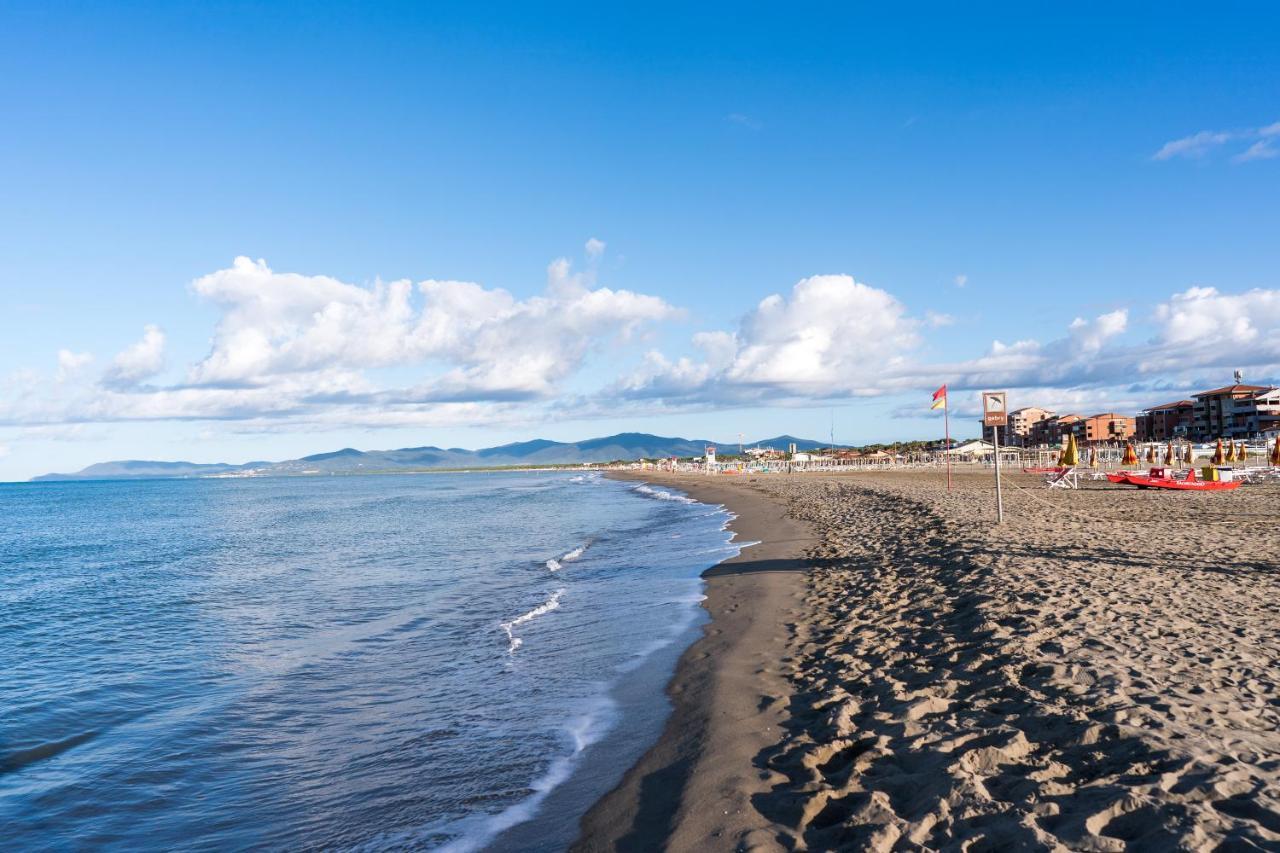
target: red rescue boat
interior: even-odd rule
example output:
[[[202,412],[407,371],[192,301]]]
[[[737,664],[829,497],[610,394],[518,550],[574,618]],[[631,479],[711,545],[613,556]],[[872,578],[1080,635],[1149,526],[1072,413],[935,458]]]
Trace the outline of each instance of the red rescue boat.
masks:
[[[1125,472],[1107,475],[1109,480],[1142,488],[1156,488],[1170,490],[1193,491],[1226,491],[1236,489],[1241,485],[1241,481],[1221,481],[1201,480],[1196,478],[1194,469],[1191,469],[1185,479],[1177,479],[1166,475],[1164,468],[1153,468],[1148,475]]]

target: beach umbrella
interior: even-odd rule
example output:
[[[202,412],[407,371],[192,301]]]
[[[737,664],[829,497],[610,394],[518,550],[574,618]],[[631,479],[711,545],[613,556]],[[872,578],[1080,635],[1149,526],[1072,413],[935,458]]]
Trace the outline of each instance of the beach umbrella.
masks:
[[[1079,452],[1074,434],[1069,434],[1066,446],[1062,452],[1059,461],[1059,465],[1063,467],[1073,467],[1080,464]]]
[[[1222,439],[1219,438],[1216,444],[1216,448],[1211,460],[1212,464],[1217,465],[1221,465],[1226,461],[1226,457],[1224,451]]]
[[[1274,466],[1280,466],[1280,435],[1277,435],[1275,445],[1270,455],[1270,463]]]
[[[1155,445],[1149,445],[1145,458],[1147,463],[1154,463],[1156,460]]]
[[[1186,447],[1183,461],[1188,465],[1193,465],[1194,457],[1193,447],[1189,442]]]
[[[1121,465],[1128,466],[1138,465],[1139,461],[1135,448],[1131,442],[1126,442],[1124,453],[1121,461]],[[1278,447],[1280,447],[1280,441],[1278,441]]]
[[[1099,450],[1095,447],[1091,449],[1090,460],[1090,467],[1096,469],[1099,467]]]
[[[1175,456],[1173,444],[1171,442],[1167,448],[1163,461],[1166,466],[1172,466],[1175,462]]]
[[[1242,462],[1242,463],[1247,461],[1247,444],[1243,441],[1239,443],[1237,455],[1237,461]]]

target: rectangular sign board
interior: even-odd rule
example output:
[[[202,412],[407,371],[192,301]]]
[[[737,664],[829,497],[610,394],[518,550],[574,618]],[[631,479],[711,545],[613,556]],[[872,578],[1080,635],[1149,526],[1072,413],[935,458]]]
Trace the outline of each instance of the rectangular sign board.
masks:
[[[983,412],[983,426],[1004,426],[1007,421],[1007,392],[982,392]]]

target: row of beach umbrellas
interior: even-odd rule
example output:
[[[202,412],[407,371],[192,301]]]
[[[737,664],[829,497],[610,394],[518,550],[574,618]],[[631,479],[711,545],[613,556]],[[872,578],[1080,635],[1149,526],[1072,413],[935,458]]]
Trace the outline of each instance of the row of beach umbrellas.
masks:
[[[1244,441],[1239,443],[1218,439],[1211,461],[1214,465],[1246,461],[1247,451]],[[1186,444],[1180,453],[1175,450],[1175,446],[1170,442],[1163,455],[1163,464],[1170,467],[1180,462],[1189,466],[1193,463],[1194,455],[1192,444]],[[1072,467],[1080,465],[1080,452],[1074,435],[1069,435],[1067,445],[1060,454],[1058,465],[1065,467]],[[1126,442],[1121,464],[1125,466],[1139,465],[1139,457],[1132,442]],[[1280,466],[1280,436],[1277,436],[1276,441],[1269,455],[1269,463],[1274,466]],[[1157,446],[1153,444],[1148,447],[1145,457],[1147,463],[1153,464],[1158,460]],[[1095,448],[1090,455],[1090,467],[1099,467],[1098,453]]]

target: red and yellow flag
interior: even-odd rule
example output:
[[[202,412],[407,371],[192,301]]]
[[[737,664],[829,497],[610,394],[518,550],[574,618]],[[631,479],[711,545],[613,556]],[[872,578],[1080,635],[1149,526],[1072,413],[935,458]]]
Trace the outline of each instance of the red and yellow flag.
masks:
[[[931,409],[935,409],[946,406],[947,388],[945,384],[933,393],[932,397],[933,401],[931,405]]]

